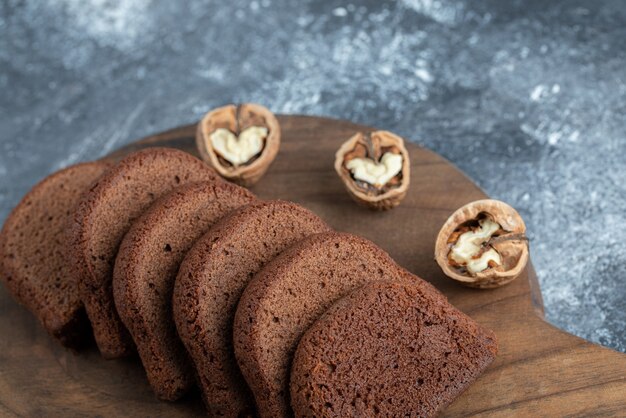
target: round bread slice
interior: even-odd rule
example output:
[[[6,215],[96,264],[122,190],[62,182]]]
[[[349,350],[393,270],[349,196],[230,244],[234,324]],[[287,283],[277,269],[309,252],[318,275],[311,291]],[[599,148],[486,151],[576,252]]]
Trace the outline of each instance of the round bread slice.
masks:
[[[131,334],[138,350],[150,384],[157,396],[162,399],[171,401],[179,399],[194,384],[194,375],[185,350],[178,337],[173,319],[171,302],[174,283],[180,264],[193,243],[199,238],[219,219],[231,211],[254,200],[253,194],[243,188],[230,183],[202,182],[179,187],[156,202],[134,223],[122,242],[116,259],[113,278],[114,299],[120,318]]]
[[[112,290],[112,280],[114,261],[121,241],[133,222],[157,199],[175,188],[188,183],[202,181],[221,181],[214,170],[200,160],[185,152],[167,148],[149,148],[129,155],[105,173],[91,189],[83,196],[73,217],[70,234],[72,264],[78,281],[80,294],[93,328],[96,341],[103,358],[116,358],[131,354],[134,350],[132,339],[120,320],[114,305]]]
[[[0,235],[0,262],[3,282],[16,300],[25,306],[36,316],[48,333],[59,339],[63,345],[76,348],[84,343],[90,333],[89,326],[78,291],[78,285],[71,272],[66,257],[66,242],[65,235],[69,215],[79,200],[81,194],[110,166],[105,162],[89,162],[75,165],[59,171],[49,176],[36,185],[22,200],[8,217]]]
[[[329,232],[309,237],[288,249],[270,263],[255,276],[242,295],[236,313],[233,330],[235,354],[241,371],[254,394],[260,417],[290,417],[289,396],[289,373],[293,354],[300,338],[306,330],[327,308],[344,295],[370,281],[410,274],[399,267],[385,251],[366,239],[346,233]],[[436,292],[427,283],[420,280],[422,286]]]
[[[384,281],[369,283],[338,302],[307,330],[297,347],[291,371],[291,404],[296,417],[339,417],[356,416],[431,417],[436,415],[474,381],[495,358],[497,350],[495,335],[477,324],[440,297],[434,298],[416,282],[402,281]]]
[[[192,247],[182,264],[174,286],[173,309],[177,330],[194,363],[205,402],[212,416],[238,417],[252,414],[254,410],[253,400],[237,366],[232,347],[232,323],[239,297],[252,276],[269,261],[291,245],[311,234],[329,230],[328,226],[312,212],[296,204],[282,201],[269,201],[250,204],[239,209],[219,222]]]

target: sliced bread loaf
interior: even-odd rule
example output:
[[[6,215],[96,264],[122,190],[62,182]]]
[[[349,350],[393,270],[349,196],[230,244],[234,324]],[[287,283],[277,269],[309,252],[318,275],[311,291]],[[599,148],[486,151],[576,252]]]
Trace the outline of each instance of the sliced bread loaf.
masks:
[[[356,416],[433,417],[453,400],[474,381],[495,358],[497,346],[494,334],[481,327],[442,298],[423,291],[418,282],[396,280],[369,283],[338,302],[310,327],[298,344],[291,371],[291,404],[296,417],[339,417]]]
[[[69,214],[77,203],[81,195],[110,165],[100,162],[92,162],[74,165],[50,175],[35,186],[9,215],[0,234],[0,263],[3,282],[16,300],[27,307],[38,319],[46,330],[63,344],[72,347],[81,346],[90,332],[88,323],[78,291],[78,285],[68,265],[65,237]]]
[[[122,242],[116,259],[113,278],[113,288],[116,307],[122,321],[132,335],[151,386],[159,398],[172,401],[181,397],[194,383],[194,375],[184,348],[178,337],[172,316],[171,302],[174,283],[180,263],[194,242],[199,238],[219,219],[234,209],[254,200],[254,196],[245,189],[227,182],[202,182],[179,187],[154,203],[132,226]]]
[[[232,346],[232,322],[239,297],[253,275],[269,261],[291,245],[309,235],[329,230],[328,226],[313,213],[296,204],[282,201],[268,201],[255,203],[242,207],[219,222],[193,246],[181,265],[175,285],[173,299],[173,311],[178,332],[194,363],[205,402],[211,415],[235,417],[250,415],[254,409],[254,404],[246,385],[238,369]]]
[[[202,181],[222,181],[213,170],[200,160],[185,152],[167,148],[149,148],[129,155],[105,173],[91,189],[83,196],[73,217],[70,233],[70,254],[81,296],[94,331],[94,335],[101,353],[106,358],[122,357],[133,352],[134,348],[130,335],[120,320],[114,305],[112,283],[114,262],[120,243],[133,222],[157,199],[175,188],[187,183]]]
[[[366,239],[346,233],[328,232],[309,237],[288,249],[270,263],[255,276],[242,295],[236,313],[233,332],[235,353],[241,370],[255,397],[260,417],[290,417],[288,381],[292,357],[300,338],[306,330],[327,308],[344,295],[370,281],[410,274],[400,268],[385,251]],[[431,292],[436,291],[425,282],[416,278],[421,286]]]

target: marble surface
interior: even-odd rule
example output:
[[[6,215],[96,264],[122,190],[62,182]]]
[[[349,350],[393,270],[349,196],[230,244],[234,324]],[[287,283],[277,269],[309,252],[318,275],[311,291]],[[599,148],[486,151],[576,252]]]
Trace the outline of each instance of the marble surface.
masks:
[[[358,2],[267,0],[164,2],[144,0],[77,0],[31,1],[3,0],[0,6],[0,221],[36,181],[49,172],[78,161],[97,158],[138,137],[194,121],[211,108],[229,102],[259,101],[278,113],[302,113],[343,118],[392,130],[445,156],[461,168],[489,194],[517,207],[529,226],[533,257],[541,284],[548,320],[565,330],[621,351],[626,351],[626,10],[621,1],[497,1],[411,0]]]

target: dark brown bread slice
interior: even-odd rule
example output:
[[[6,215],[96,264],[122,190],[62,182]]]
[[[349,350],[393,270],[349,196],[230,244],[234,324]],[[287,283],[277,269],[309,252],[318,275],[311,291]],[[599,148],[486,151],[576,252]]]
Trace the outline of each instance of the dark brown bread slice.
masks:
[[[232,347],[232,323],[238,300],[248,282],[261,267],[289,246],[309,235],[330,229],[319,217],[302,207],[288,202],[270,201],[251,204],[241,208],[218,223],[192,247],[182,264],[175,285],[173,303],[174,316],[178,332],[194,363],[205,401],[211,415],[236,417],[252,414],[254,402],[238,369]]]
[[[411,274],[399,267],[385,251],[366,239],[346,233],[328,232],[309,237],[288,249],[263,268],[250,283],[240,299],[234,322],[233,338],[236,357],[241,370],[254,395],[260,416],[265,417],[290,417],[289,396],[289,373],[293,354],[300,338],[309,326],[338,299],[369,281]],[[428,284],[414,277],[429,292],[437,292]]]
[[[66,241],[65,236],[69,213],[78,202],[81,194],[108,168],[108,164],[101,162],[92,162],[74,165],[50,175],[35,186],[11,213],[7,219],[0,235],[0,261],[3,282],[16,300],[27,307],[39,320],[45,329],[65,346],[77,347],[83,344],[90,333],[89,325],[78,292],[78,285],[70,271],[66,258]]]
[[[216,221],[236,208],[254,200],[253,194],[242,188],[230,183],[202,182],[179,187],[156,202],[134,223],[122,242],[116,259],[113,280],[114,300],[121,319],[133,337],[152,388],[159,398],[173,401],[181,397],[194,384],[194,374],[184,348],[178,337],[173,319],[171,302],[175,278],[180,264],[192,244],[206,232]]]
[[[115,308],[112,291],[112,277],[115,257],[121,241],[133,222],[157,199],[175,188],[188,183],[202,181],[220,181],[215,171],[198,159],[187,153],[178,150],[165,148],[149,148],[129,155],[103,175],[93,187],[83,197],[73,217],[70,233],[72,263],[79,285],[79,291],[94,331],[94,335],[102,356],[106,358],[122,357],[134,351],[132,339],[120,320]]]
[[[428,417],[435,416],[473,382],[495,358],[497,350],[495,334],[481,327],[442,298],[423,291],[419,284],[406,281],[384,281],[370,283],[341,300],[324,314],[303,336],[296,351],[291,372],[291,403],[296,417],[345,417],[349,416],[378,417]]]

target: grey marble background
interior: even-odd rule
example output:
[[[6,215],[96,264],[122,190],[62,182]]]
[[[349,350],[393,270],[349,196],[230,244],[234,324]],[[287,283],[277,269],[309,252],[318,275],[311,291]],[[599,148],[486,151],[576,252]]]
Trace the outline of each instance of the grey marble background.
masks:
[[[270,0],[163,2],[144,0],[1,0],[0,9],[0,221],[35,182],[49,172],[78,161],[96,158],[138,137],[194,121],[211,108],[230,102],[257,101],[280,113],[302,113],[343,118],[392,130],[440,153],[458,165],[490,195],[506,201],[520,210],[530,229],[532,253],[543,292],[548,319],[561,328],[588,339],[626,352],[626,8],[622,1],[500,1],[411,0],[362,2]]]

